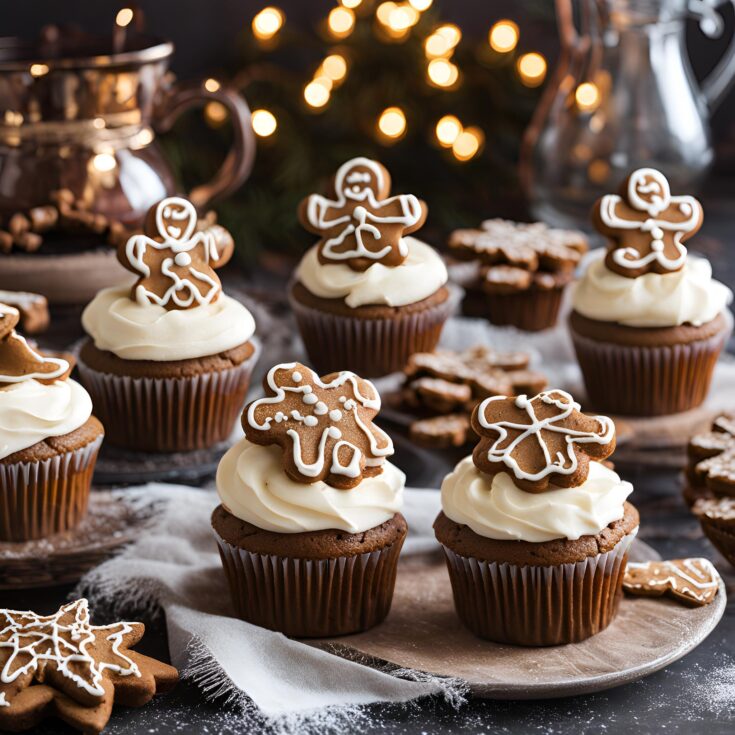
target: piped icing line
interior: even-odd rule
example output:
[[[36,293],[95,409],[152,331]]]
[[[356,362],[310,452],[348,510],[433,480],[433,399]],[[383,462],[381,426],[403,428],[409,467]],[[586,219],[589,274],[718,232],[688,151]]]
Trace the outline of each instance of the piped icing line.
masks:
[[[103,671],[109,670],[120,676],[142,676],[139,667],[131,658],[119,650],[125,636],[135,631],[132,623],[123,622],[102,626],[91,625],[87,600],[81,599],[63,606],[54,614],[49,616],[42,616],[30,611],[0,610],[0,649],[10,649],[11,653],[0,671],[0,683],[9,684],[28,674],[35,675],[42,666],[53,663],[60,674],[94,697],[103,697],[105,693],[102,683]],[[112,643],[112,652],[117,660],[100,662],[88,649],[100,635]],[[80,675],[73,670],[83,664],[89,676]],[[72,613],[75,619],[70,623],[62,623],[62,617]]]
[[[477,420],[482,428],[497,433],[497,438],[487,450],[487,457],[490,462],[500,462],[509,468],[518,479],[538,481],[553,473],[572,476],[577,470],[579,462],[574,449],[574,444],[609,444],[615,437],[615,428],[612,420],[604,416],[595,416],[594,420],[599,423],[600,431],[584,431],[562,424],[573,416],[574,412],[580,410],[580,404],[576,403],[568,392],[556,389],[540,393],[532,400],[523,394],[513,399],[517,407],[524,410],[531,422],[527,424],[510,421],[493,421],[487,419],[487,411],[494,402],[510,400],[504,396],[495,396],[485,399],[477,409]],[[514,455],[515,450],[528,438],[537,442],[542,451],[545,465],[533,473],[522,468]],[[552,457],[543,435],[544,431],[562,434],[566,440],[566,453],[558,452]],[[532,404],[536,399],[560,409],[560,414],[539,420]],[[510,429],[522,432],[506,446],[500,446],[508,437]]]
[[[704,558],[691,558],[667,561],[629,562],[626,569],[623,588],[629,593],[652,594],[662,594],[669,592],[676,597],[701,605],[710,603],[718,591],[720,576],[712,562]]]

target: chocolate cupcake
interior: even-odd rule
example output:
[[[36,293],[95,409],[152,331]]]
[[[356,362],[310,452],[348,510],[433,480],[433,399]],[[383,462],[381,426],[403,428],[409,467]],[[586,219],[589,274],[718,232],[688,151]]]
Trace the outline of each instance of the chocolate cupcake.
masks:
[[[177,452],[208,447],[228,438],[245,400],[251,373],[257,358],[257,344],[252,340],[256,324],[245,306],[224,294],[214,269],[229,261],[234,245],[228,232],[215,224],[198,231],[195,209],[188,201],[175,197],[163,200],[149,211],[145,233],[132,236],[117,252],[120,262],[139,276],[133,287],[114,287],[99,292],[83,313],[82,323],[90,338],[80,347],[79,373],[93,400],[96,412],[108,428],[108,443],[124,448],[150,452]]]
[[[564,290],[573,279],[575,269],[588,247],[587,238],[582,232],[549,228],[543,223],[524,224],[501,219],[491,219],[482,223],[479,229],[463,229],[454,231],[450,236],[449,245],[451,253],[460,260],[474,262],[475,269],[471,276],[460,284],[466,289],[461,311],[468,316],[484,318],[496,325],[511,326],[527,331],[540,331],[552,327],[556,324]]]
[[[598,200],[594,210],[594,226],[610,240],[605,257],[592,261],[574,293],[570,329],[590,402],[596,409],[630,416],[652,416],[686,411],[702,404],[707,395],[714,367],[730,333],[733,319],[726,307],[733,297],[730,289],[713,279],[710,264],[703,258],[690,256],[682,243],[698,231],[702,222],[702,207],[692,196],[671,196],[667,179],[659,172],[646,167],[633,172],[624,183],[620,195],[608,195]]]
[[[601,462],[615,450],[615,435],[613,421],[603,416],[585,416],[569,394],[555,389],[531,397],[489,397],[474,410],[471,426],[481,438],[472,456],[462,460],[442,483],[442,511],[433,525],[437,538],[443,546],[458,616],[476,636],[502,643],[539,646],[565,644],[583,640],[606,628],[617,613],[628,550],[640,524],[637,510],[625,500],[634,488]]]
[[[336,173],[332,198],[313,194],[301,203],[300,218],[305,228],[321,237],[321,241],[306,253],[298,267],[290,291],[290,300],[309,358],[320,373],[349,368],[370,378],[401,370],[412,353],[432,350],[436,346],[443,326],[453,309],[453,300],[446,284],[448,277],[444,262],[430,246],[407,235],[419,229],[426,217],[426,205],[413,195],[390,195],[390,177],[388,171],[375,161],[360,157],[344,163]]]
[[[248,622],[298,637],[326,637],[363,631],[380,623],[388,613],[392,599],[399,553],[408,529],[400,512],[405,475],[385,459],[394,452],[390,438],[372,422],[380,407],[380,398],[373,384],[346,370],[322,378],[301,363],[274,365],[264,382],[266,396],[249,404],[241,418],[246,437],[225,454],[217,471],[217,488],[222,504],[213,512],[212,523],[236,613]]]
[[[73,528],[86,514],[93,470],[104,432],[101,423],[92,416],[92,402],[86,391],[68,376],[72,368],[66,360],[45,356],[33,349],[14,331],[20,317],[17,309],[0,304],[0,542],[19,542],[45,537]]]

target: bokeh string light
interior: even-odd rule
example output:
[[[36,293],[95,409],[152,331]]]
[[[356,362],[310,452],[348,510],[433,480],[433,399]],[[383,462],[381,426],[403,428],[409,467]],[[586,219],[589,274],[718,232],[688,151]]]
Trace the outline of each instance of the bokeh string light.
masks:
[[[528,87],[536,87],[542,84],[546,76],[547,66],[545,59],[541,54],[535,52],[532,52],[521,55],[517,62],[517,70],[522,83]]]
[[[275,115],[269,110],[261,108],[253,111],[251,115],[251,124],[256,135],[263,138],[269,137],[275,133],[278,125]]]
[[[599,105],[601,98],[598,86],[592,82],[583,82],[575,89],[575,100],[579,110],[585,112],[593,112]]]
[[[504,54],[512,52],[517,46],[519,39],[519,30],[518,26],[515,22],[508,20],[501,20],[494,24],[490,30],[488,37],[489,44],[494,51],[498,53]]]
[[[279,8],[272,6],[268,6],[255,15],[252,21],[252,30],[255,37],[262,41],[267,41],[275,37],[282,27],[285,21],[285,17],[283,13]]]
[[[327,24],[330,34],[338,39],[344,39],[352,33],[355,25],[355,13],[350,9],[343,6],[337,6],[330,11],[327,20]]]
[[[455,115],[445,115],[436,123],[435,132],[437,140],[442,147],[451,148],[459,135],[463,132],[463,126],[460,120]]]
[[[407,128],[407,122],[405,114],[401,108],[396,106],[392,106],[383,110],[378,119],[377,126],[379,132],[385,142],[394,142],[401,138],[405,135]]]

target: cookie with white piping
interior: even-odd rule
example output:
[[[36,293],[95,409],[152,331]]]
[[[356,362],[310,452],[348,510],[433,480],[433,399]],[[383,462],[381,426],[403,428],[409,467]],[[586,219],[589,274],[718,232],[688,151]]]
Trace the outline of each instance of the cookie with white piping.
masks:
[[[381,622],[391,605],[398,556],[408,529],[401,512],[405,475],[387,459],[394,453],[392,441],[375,423],[381,400],[373,384],[349,371],[322,376],[299,362],[273,365],[264,381],[266,395],[248,404],[241,419],[246,436],[225,454],[218,467],[216,485],[222,504],[213,512],[212,523],[237,615],[249,622],[298,637],[326,637],[365,630]]]
[[[655,561],[631,563],[628,564],[623,582],[623,591],[630,595],[657,597],[667,595],[682,604],[691,607],[702,606],[712,603],[719,590],[720,576],[710,560],[703,558],[688,558],[665,561]]]

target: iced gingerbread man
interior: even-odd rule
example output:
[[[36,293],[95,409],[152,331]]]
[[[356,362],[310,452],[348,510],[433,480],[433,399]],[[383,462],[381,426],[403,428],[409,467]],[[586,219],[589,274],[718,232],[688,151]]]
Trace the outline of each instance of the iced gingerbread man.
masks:
[[[133,288],[131,298],[142,304],[157,304],[169,310],[192,308],[216,301],[221,291],[221,283],[214,270],[226,264],[232,256],[234,245],[231,237],[225,229],[216,225],[197,231],[197,213],[192,203],[180,197],[168,197],[152,207],[147,216],[143,233],[133,235],[118,249],[118,258],[124,267],[140,276]]]
[[[359,156],[347,162],[338,169],[334,181],[334,200],[314,193],[301,202],[299,213],[304,228],[322,237],[319,247],[319,260],[324,264],[345,263],[354,270],[363,271],[378,261],[387,266],[401,265],[408,253],[408,248],[402,237],[420,228],[426,219],[427,211],[426,204],[413,195],[406,194],[390,196],[391,180],[388,171],[378,162]]]

